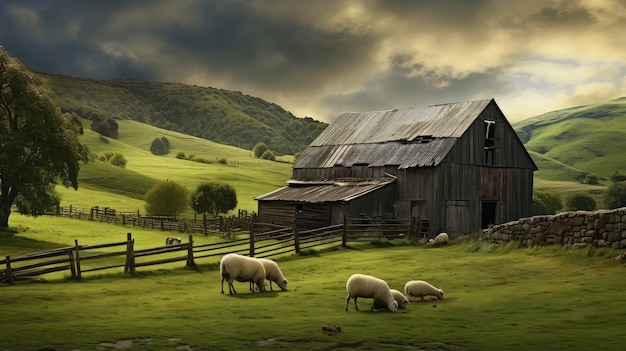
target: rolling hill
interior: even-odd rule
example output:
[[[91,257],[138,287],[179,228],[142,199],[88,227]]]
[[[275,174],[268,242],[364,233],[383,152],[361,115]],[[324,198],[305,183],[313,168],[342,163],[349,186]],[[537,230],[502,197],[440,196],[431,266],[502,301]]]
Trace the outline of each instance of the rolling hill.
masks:
[[[298,118],[278,105],[235,91],[175,83],[122,79],[98,81],[61,75],[38,73],[44,82],[56,95],[55,99],[63,112],[73,112],[82,118],[93,121],[110,119],[139,121],[157,127],[250,150],[259,142],[264,142],[276,155],[292,155],[304,149],[328,125],[308,117]]]

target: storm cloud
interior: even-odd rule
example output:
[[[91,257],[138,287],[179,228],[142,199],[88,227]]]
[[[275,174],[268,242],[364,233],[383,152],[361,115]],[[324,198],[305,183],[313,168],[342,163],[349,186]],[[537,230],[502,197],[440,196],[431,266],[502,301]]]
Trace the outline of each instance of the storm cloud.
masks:
[[[622,1],[600,0],[545,1],[453,0],[434,1],[410,0],[326,0],[294,1],[290,0],[172,1],[161,0],[123,1],[50,0],[46,1],[8,0],[0,4],[0,45],[32,70],[95,79],[128,78],[187,83],[239,91],[277,103],[296,115],[330,122],[341,112],[391,109],[494,97],[511,122],[555,109],[609,100],[626,94],[626,37],[622,34],[626,26],[626,6]]]

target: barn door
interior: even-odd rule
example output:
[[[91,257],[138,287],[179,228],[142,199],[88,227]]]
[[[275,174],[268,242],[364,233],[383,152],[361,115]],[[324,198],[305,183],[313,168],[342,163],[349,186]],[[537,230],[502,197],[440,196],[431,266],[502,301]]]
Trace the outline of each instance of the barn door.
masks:
[[[446,210],[445,231],[453,238],[464,234],[465,233],[470,231],[469,200],[448,200],[446,203]]]

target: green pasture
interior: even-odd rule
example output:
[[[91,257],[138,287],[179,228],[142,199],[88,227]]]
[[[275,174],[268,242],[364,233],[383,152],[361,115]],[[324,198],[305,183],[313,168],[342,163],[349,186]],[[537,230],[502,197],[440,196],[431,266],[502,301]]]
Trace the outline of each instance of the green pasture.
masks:
[[[127,160],[126,168],[117,167],[102,161],[93,161],[82,166],[79,175],[79,191],[56,186],[61,196],[61,205],[88,208],[93,206],[110,207],[125,212],[144,211],[143,196],[148,189],[158,182],[168,180],[176,182],[184,186],[192,193],[201,182],[221,182],[230,184],[236,188],[238,203],[237,209],[252,211],[258,209],[254,197],[283,187],[291,176],[291,163],[294,156],[280,156],[277,161],[269,161],[255,158],[251,151],[206,140],[128,120],[119,120],[119,139],[103,139],[96,133],[86,128],[81,141],[89,146],[90,150],[98,155],[107,152],[121,153]],[[149,150],[151,142],[157,138],[166,137],[170,144],[170,153],[164,156],[154,156]],[[211,161],[210,164],[175,158],[179,151],[188,156],[192,155]],[[184,215],[192,216],[193,212],[190,208]],[[222,164],[217,161],[226,158],[227,164]]]
[[[321,350],[622,350],[626,339],[621,321],[626,308],[623,292],[624,265],[613,258],[618,252],[606,249],[574,250],[561,246],[520,248],[514,243],[497,246],[470,240],[435,249],[396,240],[354,244],[346,248],[279,258],[278,262],[289,283],[289,291],[249,293],[247,283],[235,283],[240,293],[232,296],[220,293],[220,278],[215,263],[200,264],[198,269],[172,268],[140,272],[135,275],[113,274],[89,277],[79,281],[54,277],[38,282],[21,282],[10,286],[0,285],[0,304],[2,311],[0,350],[236,350],[240,349]],[[1,253],[13,255],[73,244],[74,240],[94,242],[124,239],[128,227],[55,217],[34,218],[11,216],[12,231],[1,233]],[[397,313],[369,310],[371,299],[359,299],[360,312],[351,304],[345,312],[345,280],[355,272],[374,275],[386,280],[392,288],[402,290],[406,280],[425,279],[445,291],[446,299],[413,303]],[[171,232],[131,230],[146,245],[159,245]],[[340,332],[324,332],[322,326],[339,325]],[[207,237],[202,240],[225,240]]]

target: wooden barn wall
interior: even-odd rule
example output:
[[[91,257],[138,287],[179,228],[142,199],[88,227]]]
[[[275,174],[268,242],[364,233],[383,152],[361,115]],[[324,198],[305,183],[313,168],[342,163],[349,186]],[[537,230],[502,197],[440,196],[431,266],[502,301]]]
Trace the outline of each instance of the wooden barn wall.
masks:
[[[345,178],[380,178],[384,177],[384,168],[380,167],[371,167],[363,166],[345,167],[337,166],[330,168],[294,168],[292,174],[292,179],[302,181],[325,180],[329,180]]]
[[[351,218],[356,218],[363,214],[372,217],[385,217],[389,216],[393,217],[393,209],[395,193],[395,184],[391,184],[389,185],[365,195],[359,197],[349,202],[349,212],[346,214]]]
[[[297,221],[297,227],[304,230],[322,227],[330,224],[331,216],[331,204],[321,204],[303,203],[287,201],[259,201],[258,212],[259,221],[263,223],[269,223],[286,226],[295,226]]]
[[[444,162],[452,163],[482,165],[493,167],[505,167],[533,169],[534,166],[530,157],[527,153],[525,148],[508,122],[495,105],[490,104],[482,113],[459,140],[448,154]],[[485,120],[495,121],[495,139],[494,162],[487,164],[487,160],[486,151],[483,149],[485,141]]]

